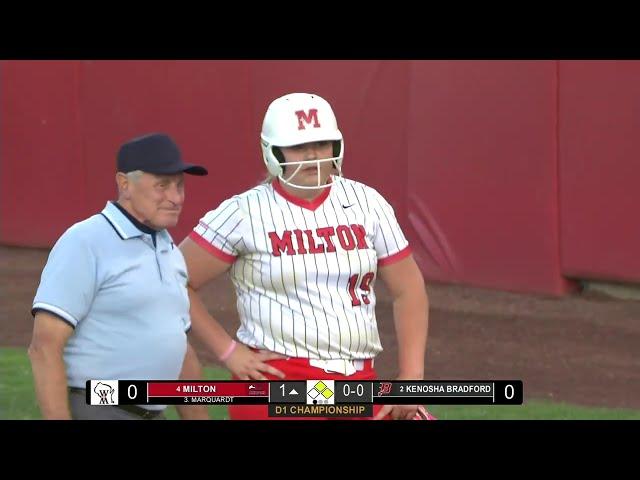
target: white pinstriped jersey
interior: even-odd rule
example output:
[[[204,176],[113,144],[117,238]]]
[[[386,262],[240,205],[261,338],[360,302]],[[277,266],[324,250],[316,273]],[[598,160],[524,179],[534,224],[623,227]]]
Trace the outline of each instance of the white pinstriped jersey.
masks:
[[[407,241],[395,217],[393,209],[376,190],[358,182],[333,176],[333,184],[311,203],[289,195],[277,181],[259,186],[226,200],[217,209],[207,212],[189,237],[216,257],[233,264],[229,272],[236,289],[238,310],[241,322],[237,337],[243,343],[256,348],[274,351],[288,356],[327,360],[334,359],[348,360],[373,358],[382,350],[376,322],[374,285],[378,267],[402,259],[410,253]]]

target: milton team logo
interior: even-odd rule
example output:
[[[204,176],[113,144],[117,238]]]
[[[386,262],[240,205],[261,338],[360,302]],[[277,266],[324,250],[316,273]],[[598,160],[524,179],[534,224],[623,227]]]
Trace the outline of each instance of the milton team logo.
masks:
[[[118,405],[118,382],[114,380],[91,380],[90,397],[90,405]]]
[[[392,383],[388,382],[381,382],[379,387],[379,391],[377,396],[387,395],[391,394],[392,388]]]
[[[307,112],[300,110],[295,112],[298,120],[298,130],[302,130],[306,129],[305,124],[313,126],[315,128],[319,128],[321,126],[318,120],[318,112],[316,108],[312,108]]]
[[[311,404],[316,405],[320,404],[325,405],[331,405],[335,404],[335,394],[334,396],[335,389],[334,380],[307,380],[307,404]]]

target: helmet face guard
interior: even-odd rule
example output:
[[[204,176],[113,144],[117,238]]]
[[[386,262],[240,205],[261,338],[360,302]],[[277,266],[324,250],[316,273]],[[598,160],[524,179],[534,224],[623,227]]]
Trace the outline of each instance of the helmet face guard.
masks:
[[[303,189],[314,189],[328,187],[332,184],[321,184],[320,173],[320,163],[332,162],[340,177],[344,151],[344,143],[342,135],[337,126],[337,122],[331,106],[322,98],[315,94],[299,93],[292,93],[274,100],[268,108],[263,122],[261,136],[261,144],[264,162],[270,174],[278,178],[285,184]],[[334,149],[334,156],[329,158],[286,163],[286,166],[297,167],[285,179],[283,164],[279,161],[274,152],[274,147],[287,147],[319,141],[330,141],[339,142],[339,149]],[[308,165],[315,165],[318,173],[317,185],[313,186],[298,185],[291,181],[299,170]]]

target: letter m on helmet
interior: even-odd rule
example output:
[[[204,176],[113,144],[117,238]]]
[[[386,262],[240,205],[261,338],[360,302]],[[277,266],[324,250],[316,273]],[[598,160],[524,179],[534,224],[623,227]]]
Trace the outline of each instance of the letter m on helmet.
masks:
[[[304,123],[311,125],[313,120],[313,127],[316,128],[320,127],[320,125],[317,116],[317,109],[313,108],[309,109],[308,113],[303,110],[296,111],[295,113],[298,119],[298,130],[303,130],[306,128]]]

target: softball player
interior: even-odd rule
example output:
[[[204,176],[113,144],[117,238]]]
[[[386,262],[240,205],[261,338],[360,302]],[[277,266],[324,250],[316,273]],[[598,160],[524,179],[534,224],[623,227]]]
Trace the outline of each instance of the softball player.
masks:
[[[379,276],[388,285],[394,300],[395,323],[399,345],[399,379],[422,379],[428,326],[428,301],[422,276],[412,256],[406,239],[388,202],[374,188],[342,177],[344,142],[331,106],[317,94],[293,93],[273,100],[264,117],[261,137],[262,153],[270,177],[263,184],[223,201],[217,208],[205,214],[181,245],[189,273],[192,326],[195,334],[202,337],[238,379],[302,379],[371,380],[376,378],[374,359],[382,349],[376,321],[374,284]],[[232,339],[209,314],[195,291],[214,278],[228,270],[234,284],[241,324],[237,334],[238,343]],[[411,419],[420,415],[418,405],[377,407],[375,418]],[[267,406],[230,406],[231,419],[267,419]]]

